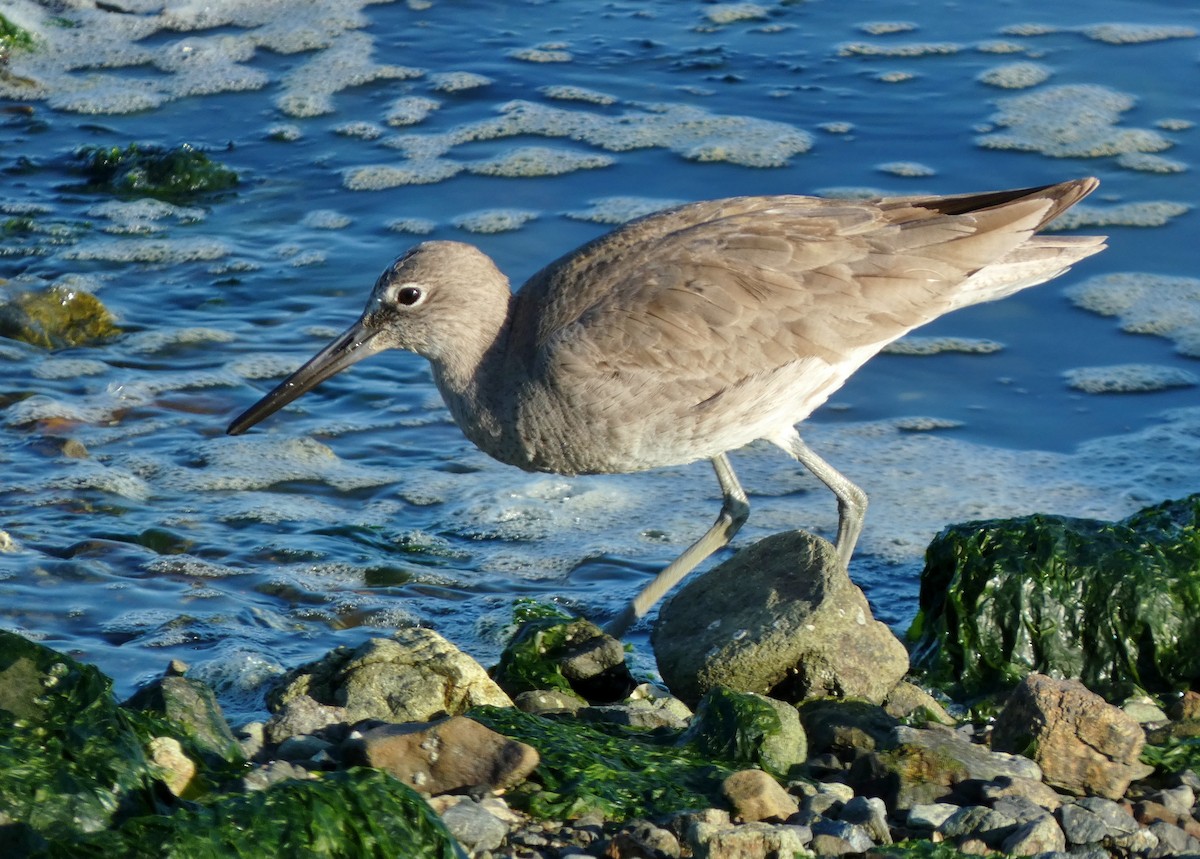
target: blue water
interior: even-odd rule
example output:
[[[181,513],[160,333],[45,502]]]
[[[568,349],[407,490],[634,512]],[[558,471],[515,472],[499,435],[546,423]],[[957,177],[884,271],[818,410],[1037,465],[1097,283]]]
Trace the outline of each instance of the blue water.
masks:
[[[324,54],[259,51],[242,63],[270,81],[260,90],[186,96],[140,112],[91,114],[55,108],[37,92],[0,101],[0,126],[0,221],[36,203],[41,233],[3,239],[0,291],[40,289],[61,279],[96,292],[126,333],[103,345],[53,352],[0,340],[0,527],[13,543],[0,557],[0,624],[101,665],[126,693],[178,656],[217,681],[235,714],[254,711],[256,683],[269,672],[403,623],[424,622],[485,661],[496,655],[515,595],[554,599],[601,622],[621,607],[642,582],[706,527],[720,503],[710,469],[704,463],[646,475],[572,479],[522,473],[494,463],[467,444],[448,418],[421,358],[395,352],[356,366],[242,438],[222,435],[229,420],[356,318],[378,271],[419,237],[387,229],[395,218],[431,219],[434,236],[478,243],[517,284],[550,260],[610,227],[565,216],[602,197],[633,196],[669,200],[859,188],[902,194],[1030,186],[1091,173],[1103,180],[1096,207],[1141,202],[1197,203],[1195,63],[1200,12],[1169,3],[764,3],[765,18],[713,23],[713,3],[569,3],[435,3],[420,12],[398,2],[364,6],[362,29],[377,63],[422,68],[422,78],[381,78],[333,93],[328,115],[289,117],[277,106],[289,73]],[[1200,362],[1177,351],[1171,337],[1123,333],[1115,320],[1072,306],[1064,290],[1109,272],[1194,276],[1196,213],[1189,210],[1156,227],[1104,226],[1111,248],[1058,280],[1000,303],[961,311],[918,333],[997,340],[1005,349],[989,355],[878,356],[810,420],[805,437],[873,497],[853,573],[882,619],[902,629],[914,612],[922,548],[940,527],[963,519],[1037,511],[1120,517],[1145,503],[1197,490],[1195,386],[1124,395],[1082,393],[1063,382],[1070,368],[1140,362],[1200,374]],[[512,99],[602,117],[626,114],[637,129],[666,104],[740,119],[732,140],[753,147],[762,120],[811,134],[811,147],[773,168],[688,159],[667,144],[616,152],[572,138],[530,134],[460,143],[445,157],[472,164],[533,145],[613,158],[611,166],[551,176],[507,178],[471,174],[377,191],[348,190],[344,172],[370,164],[406,165],[389,136],[451,133],[492,117]],[[124,145],[130,142],[198,146],[243,176],[236,193],[187,203],[203,211],[150,220],[151,235],[117,234],[98,205],[109,199],[70,190],[69,153],[83,144]],[[1113,155],[1063,158],[978,145],[1001,100],[1071,84],[1095,84],[1137,100],[1115,127],[1151,129],[1172,145],[1158,154],[1188,168],[1167,174],[1126,168]],[[832,532],[834,499],[778,451],[756,446],[734,459],[751,496],[752,517],[738,545],[791,526]],[[479,234],[453,226],[459,216],[500,207],[538,215],[515,231]],[[987,70],[1018,61],[1041,63],[1051,77],[1028,89],[1000,89],[977,80]],[[1174,28],[1152,41],[1112,45],[1082,30],[1111,21]],[[435,98],[442,106],[413,126],[387,127],[388,106],[403,95]],[[435,90],[430,76],[449,71],[487,75],[490,85],[452,93]],[[162,84],[170,74],[140,64],[109,72],[133,88]],[[539,90],[549,85],[582,87],[613,97],[610,105],[550,98]],[[954,45],[954,51],[867,57],[852,46]],[[540,46],[570,52],[567,62],[525,62],[509,52]],[[175,256],[157,262],[128,257],[144,241],[163,241]],[[347,122],[375,123],[383,136],[370,141],[336,132]],[[890,162],[919,162],[933,174],[909,178],[879,169]],[[242,38],[254,28],[225,23],[191,38]],[[644,622],[633,632],[641,670],[653,671]],[[185,35],[161,30],[139,44],[163,52]],[[909,418],[937,418],[948,426],[923,432],[896,426]],[[327,210],[349,220],[332,230],[309,217]],[[876,22],[908,22],[908,31],[874,34]],[[1011,35],[1006,27],[1045,24],[1043,35]],[[83,458],[63,454],[66,439],[86,447]],[[280,124],[299,132],[297,140],[275,140]],[[97,66],[68,73],[75,82],[102,70]],[[303,24],[298,12],[274,26]]]

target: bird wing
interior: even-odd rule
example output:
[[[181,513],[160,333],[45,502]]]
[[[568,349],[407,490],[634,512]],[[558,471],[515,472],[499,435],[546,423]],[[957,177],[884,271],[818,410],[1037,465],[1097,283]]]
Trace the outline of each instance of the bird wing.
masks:
[[[1041,225],[1052,203],[1044,196],[1035,196],[980,211],[941,212],[917,198],[892,203],[832,201],[803,197],[740,198],[689,205],[637,221],[549,265],[520,290],[511,333],[526,356],[530,374],[550,385],[568,386],[573,379],[604,380],[653,395],[669,383],[676,404],[701,404],[726,388],[803,358],[835,366],[872,344],[880,346],[954,306],[954,292],[970,275],[1016,248]]]

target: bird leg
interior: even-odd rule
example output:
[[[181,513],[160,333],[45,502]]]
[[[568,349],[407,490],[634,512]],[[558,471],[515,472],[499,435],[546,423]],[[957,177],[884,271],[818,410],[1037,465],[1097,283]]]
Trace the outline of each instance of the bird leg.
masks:
[[[868,501],[866,493],[813,451],[802,439],[793,426],[789,432],[771,440],[791,455],[831,490],[837,498],[839,517],[836,546],[839,558],[847,568],[862,528]]]
[[[623,612],[605,627],[605,632],[618,638],[635,622],[644,615],[678,582],[715,551],[728,544],[749,516],[749,502],[725,454],[720,454],[711,460],[723,493],[722,508],[716,520],[706,533],[691,545],[647,585],[629,604]]]

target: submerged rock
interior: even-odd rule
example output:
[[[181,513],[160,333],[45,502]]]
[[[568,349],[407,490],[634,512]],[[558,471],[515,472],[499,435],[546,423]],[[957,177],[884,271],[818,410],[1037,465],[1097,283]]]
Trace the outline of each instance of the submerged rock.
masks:
[[[1145,741],[1144,732],[1136,720],[1119,708],[1108,704],[1077,681],[1059,680],[1037,674],[1026,677],[1014,692],[996,722],[992,739],[993,748],[1028,755],[1041,766],[1047,783],[1078,795],[1093,794],[1114,799],[1122,797],[1132,780],[1148,776],[1154,769],[1139,760]]]
[[[1200,679],[1200,593],[1193,585],[1200,562],[1200,494],[1145,509],[1117,523],[1045,515],[951,526],[938,536],[928,550],[921,583],[920,610],[909,636],[916,639],[913,665],[928,670],[936,680],[957,685],[969,696],[1004,691],[1030,672],[1077,679],[1109,700],[1122,700],[1137,689],[1158,692],[1173,691]]]
[[[113,316],[99,299],[90,293],[61,286],[54,286],[44,291],[32,292],[3,291],[0,307],[0,336],[49,349],[59,349],[93,344],[121,334]]]
[[[907,651],[885,625],[873,619],[863,592],[853,584],[829,543],[803,531],[774,534],[747,548],[719,566],[687,582],[661,610],[651,635],[658,666],[666,684],[684,701],[693,705],[705,692],[717,686],[765,694],[795,703],[813,697],[854,697],[880,703],[908,669]]]

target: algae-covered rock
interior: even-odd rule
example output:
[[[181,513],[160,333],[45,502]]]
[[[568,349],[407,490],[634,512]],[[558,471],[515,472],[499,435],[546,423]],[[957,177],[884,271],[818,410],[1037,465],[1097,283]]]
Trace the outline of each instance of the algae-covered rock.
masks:
[[[169,200],[177,200],[202,194],[228,190],[239,183],[236,172],[211,159],[186,143],[171,149],[155,146],[145,146],[134,143],[126,147],[87,146],[80,149],[73,155],[78,167],[87,180],[86,190]]]
[[[23,824],[29,832],[46,837],[63,832],[92,832],[108,827],[119,810],[153,811],[154,803],[151,788],[158,774],[147,759],[144,744],[130,715],[119,707],[111,694],[111,681],[95,669],[11,633],[0,631],[0,820]]]
[[[952,526],[941,533],[928,548],[920,593],[920,611],[909,633],[916,641],[913,664],[928,671],[934,681],[958,685],[965,694],[985,694],[1012,687],[1031,671],[1079,680],[1088,688],[1115,702],[1140,689],[1155,692],[1176,690],[1200,679],[1200,567],[1200,494],[1148,508],[1118,522],[1041,515]]]
[[[51,349],[58,349],[90,344],[108,339],[120,333],[113,316],[99,299],[87,292],[56,286],[41,292],[0,291],[0,336]]]
[[[73,856],[117,856],[148,859],[167,856],[194,859],[260,859],[264,857],[327,857],[339,859],[462,859],[466,856],[436,815],[416,792],[382,772],[353,768],[309,780],[284,780],[263,791],[228,796],[220,801],[178,810],[174,814],[137,817],[117,830],[102,833],[77,845]]]
[[[213,691],[204,683],[181,676],[167,675],[140,690],[126,702],[125,707],[153,712],[161,715],[186,731],[199,750],[219,761],[235,763],[245,759],[242,750],[229,727]]]
[[[690,743],[715,758],[745,765],[756,765],[777,776],[786,776],[791,767],[804,762],[807,755],[807,740],[797,709],[790,704],[752,693],[743,693],[719,687],[708,692],[698,706],[691,725],[681,738],[681,742]]]
[[[493,679],[510,695],[542,690],[556,690],[588,701],[605,703],[620,700],[636,686],[624,662],[624,649],[620,641],[606,634],[592,622],[555,612],[525,619],[492,670]]]
[[[0,13],[0,63],[4,62],[12,50],[19,50],[32,48],[34,43],[33,35],[28,31],[16,25],[5,16]]]
[[[569,718],[535,716],[512,708],[481,707],[471,711],[469,716],[500,733],[536,748],[542,760],[527,782],[514,788],[507,796],[512,803],[538,817],[574,820],[592,811],[612,822],[722,804],[721,784],[736,768],[714,760],[692,745],[674,746],[677,734],[669,732],[640,732],[608,724],[585,725]]]

